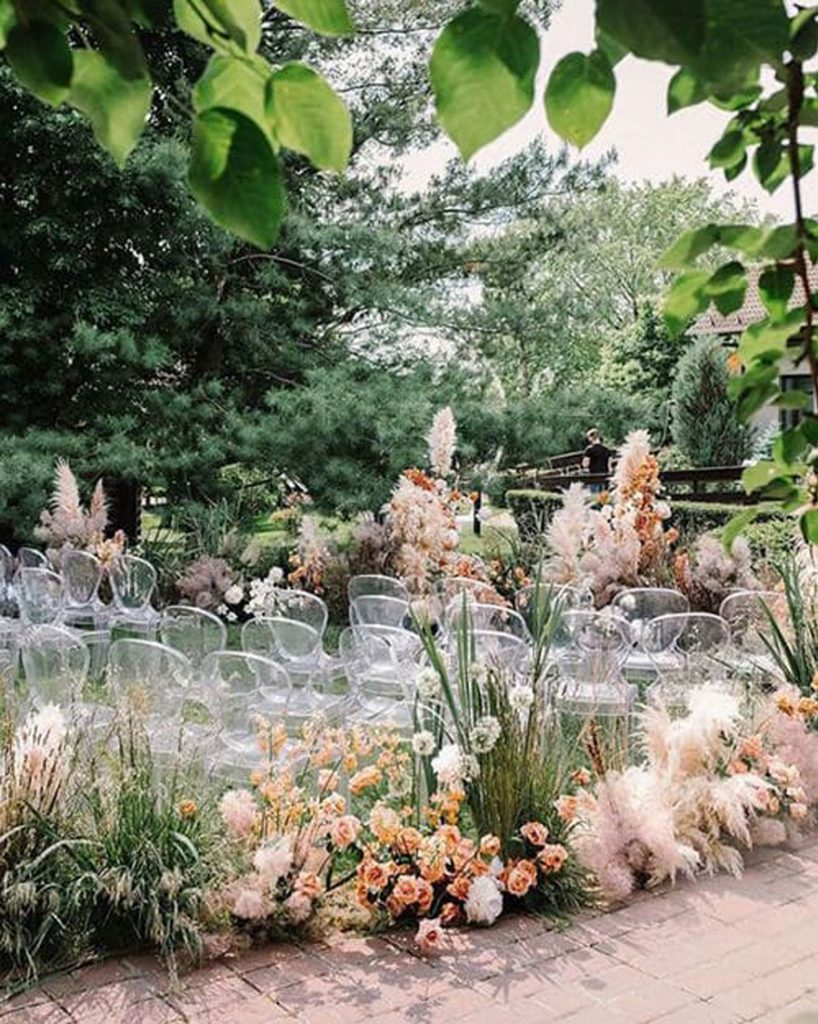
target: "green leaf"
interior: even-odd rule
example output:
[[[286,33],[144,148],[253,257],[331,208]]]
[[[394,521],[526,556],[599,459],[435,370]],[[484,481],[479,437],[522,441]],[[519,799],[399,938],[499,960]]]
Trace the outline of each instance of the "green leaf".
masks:
[[[265,135],[250,119],[235,111],[224,109],[212,109],[195,116],[188,181],[194,194],[218,224],[260,248],[269,249],[276,240],[284,212],[285,199],[281,166]]]
[[[230,52],[232,43],[248,54],[254,53],[258,47],[261,36],[261,10],[258,0],[173,0],[174,14],[178,25],[184,32],[218,50]]]
[[[108,151],[121,167],[139,139],[150,109],[152,86],[149,78],[127,79],[99,52],[90,50],[79,50],[74,52],[74,72],[69,99],[71,104],[88,116],[98,140]]]
[[[772,138],[766,138],[757,149],[753,159],[753,167],[755,175],[761,184],[769,193],[773,193],[787,177],[789,173],[789,161],[785,148],[780,140]]]
[[[763,488],[775,480],[779,479],[783,474],[780,466],[773,461],[765,460],[748,467],[742,472],[742,484],[748,494]]]
[[[763,320],[748,327],[741,336],[738,348],[738,352],[744,363],[763,357],[780,358],[785,354],[788,340],[797,334],[804,321],[804,310],[796,309],[791,311],[780,321],[775,323],[768,319]]]
[[[78,0],[83,19],[90,28],[101,52],[124,79],[141,79],[150,77],[142,48],[133,26],[131,14],[127,5],[118,0]]]
[[[671,114],[681,109],[700,103],[707,98],[707,87],[689,68],[681,67],[673,76],[669,84],[667,96],[667,113]]]
[[[750,87],[757,83],[759,67],[763,63],[779,61],[789,42],[789,23],[784,4],[779,0],[707,0],[707,36],[700,54],[690,62],[691,68],[713,87],[712,91],[720,95]]]
[[[51,21],[34,21],[16,24],[9,30],[5,52],[8,62],[22,84],[39,99],[56,107],[67,98],[72,77],[73,63],[72,53],[64,33]]]
[[[759,236],[753,250],[749,254],[772,259],[776,261],[789,258],[794,255],[798,242],[798,235],[795,225],[780,225],[765,231],[760,231]]]
[[[814,414],[810,414],[803,417],[798,427],[807,439],[810,445],[814,447],[818,446],[818,418]]]
[[[722,545],[728,554],[732,552],[733,545],[738,537],[749,524],[759,515],[761,510],[757,506],[753,506],[743,510],[734,516],[726,523],[721,532]]]
[[[6,46],[8,35],[16,20],[16,16],[14,6],[11,0],[0,0],[0,50]]]
[[[747,165],[748,161],[746,151],[741,159],[735,164],[724,169],[725,179],[728,181],[732,181],[741,174]]]
[[[607,57],[611,67],[615,67],[628,53],[627,47],[624,46],[597,25],[595,33],[595,38],[596,48],[603,53]]]
[[[208,109],[223,108],[234,110],[249,118],[263,131],[271,145],[276,145],[272,122],[266,107],[266,88],[273,69],[263,58],[256,56],[250,59],[216,55],[210,61],[205,72],[196,84],[192,92],[192,101],[195,112],[201,113]]]
[[[719,230],[717,225],[708,224],[684,233],[676,241],[665,253],[660,262],[660,266],[667,269],[683,269],[691,265],[697,257],[712,247],[719,240]]]
[[[794,272],[788,267],[777,264],[776,266],[765,269],[759,278],[759,292],[762,301],[773,321],[783,320],[787,313],[794,286],[795,279]]]
[[[808,445],[807,439],[798,427],[782,431],[774,440],[772,450],[773,459],[778,465],[784,468],[790,467],[802,456]],[[803,397],[807,397],[803,392],[799,392]]]
[[[583,147],[595,137],[607,118],[612,107],[616,84],[614,75],[607,57],[598,50],[587,56],[578,52],[569,54],[561,59],[552,71],[545,91],[545,102],[548,121],[553,130],[565,140],[579,148]]]
[[[741,308],[743,304],[747,286],[747,279],[746,272],[742,264],[737,261],[732,261],[718,268],[709,279],[706,286],[707,295],[712,299],[718,310],[723,315],[727,315]]]
[[[480,5],[492,14],[503,16],[514,14],[519,6],[519,0],[479,0]]]
[[[807,408],[810,404],[810,399],[808,393],[798,390],[783,392],[773,400],[773,404],[780,409],[787,410],[802,410]]]
[[[483,146],[495,139],[524,116],[533,102],[536,72],[539,64],[539,42],[536,32],[527,22],[517,16],[501,20],[477,8],[471,8],[454,18],[444,29],[435,44],[430,63],[431,80],[439,119],[447,132],[457,145],[464,159],[468,159]]]
[[[800,516],[799,524],[802,534],[807,543],[812,544],[818,543],[818,509],[809,509]]]
[[[729,168],[741,162],[745,157],[745,144],[743,134],[739,131],[730,130],[726,132],[716,143],[712,148],[709,154],[709,160],[711,168]]]
[[[352,147],[353,137],[352,118],[346,105],[320,74],[300,63],[291,63],[272,75],[268,87],[268,112],[273,119],[277,138],[283,146],[307,156],[317,168],[341,171],[347,166]]]
[[[729,248],[734,249],[745,255],[754,255],[757,251],[756,247],[764,236],[764,231],[756,226],[736,224],[737,225],[723,225],[717,229],[717,239],[719,243]]]
[[[798,12],[790,22],[790,50],[796,58],[802,61],[806,61],[813,57],[818,49],[818,23],[815,16],[818,15],[818,7],[811,7]]]
[[[705,40],[707,24],[705,0],[597,0],[597,24],[600,29],[615,39],[631,53],[644,58],[675,64],[684,64],[699,54]]]
[[[348,11],[345,0],[274,0],[276,7],[296,20],[319,33],[328,36],[342,36],[354,32],[355,27]]]
[[[681,333],[695,316],[707,307],[709,299],[706,289],[709,277],[707,271],[693,270],[683,274],[676,279],[666,295],[663,308],[663,316],[669,332],[674,336]]]

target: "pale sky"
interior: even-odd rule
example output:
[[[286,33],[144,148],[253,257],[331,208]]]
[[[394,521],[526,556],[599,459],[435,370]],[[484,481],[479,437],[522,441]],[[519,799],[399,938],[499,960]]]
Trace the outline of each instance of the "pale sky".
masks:
[[[731,115],[705,103],[678,112],[669,117],[666,113],[666,89],[673,70],[669,67],[628,57],[616,67],[617,91],[613,111],[597,138],[582,152],[582,157],[596,158],[613,148],[619,157],[612,171],[624,181],[662,181],[676,174],[690,178],[710,176],[716,191],[732,190],[757,202],[760,213],[772,213],[786,220],[792,220],[792,199],[786,181],[771,197],[761,188],[749,168],[734,182],[727,184],[721,171],[710,171],[705,157]],[[560,57],[576,49],[588,53],[593,47],[593,0],[569,0],[556,12],[542,42],[543,50],[542,70],[545,76]],[[472,160],[478,169],[487,168],[513,154],[538,133],[544,134],[550,148],[559,149],[560,142],[549,129],[541,100],[543,87],[538,88],[538,98],[528,116],[501,138],[481,151]],[[420,188],[428,177],[440,171],[457,151],[447,139],[410,163],[405,184],[411,188]]]

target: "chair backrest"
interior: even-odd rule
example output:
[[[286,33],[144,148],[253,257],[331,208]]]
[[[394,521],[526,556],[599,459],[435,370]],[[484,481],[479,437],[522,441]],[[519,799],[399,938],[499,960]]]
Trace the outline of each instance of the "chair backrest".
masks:
[[[402,627],[409,621],[410,609],[410,602],[401,599],[384,595],[365,595],[354,598],[350,603],[350,624],[355,625],[382,625],[394,627]]]
[[[449,631],[456,631],[464,616],[471,629],[509,633],[525,641],[529,639],[530,635],[524,619],[519,613],[505,606],[493,604],[482,604],[471,601],[463,602],[462,598],[455,597],[447,608],[445,618]]]
[[[730,639],[728,623],[720,616],[708,613],[684,613],[660,616],[654,619],[646,626],[643,643],[648,653],[671,652],[686,656],[713,653],[727,645]]]
[[[67,606],[76,608],[90,606],[96,601],[98,590],[103,574],[102,562],[90,552],[66,548],[61,554],[61,573],[65,597]]]
[[[0,686],[12,683],[16,677],[19,651],[20,629],[20,620],[0,618]]]
[[[192,690],[193,666],[186,656],[172,647],[146,640],[126,638],[114,641],[109,648],[107,675],[112,694],[120,701],[126,701],[146,719],[157,719],[166,714],[172,717],[178,714],[187,695]]]
[[[394,627],[375,624],[366,624],[352,627],[360,636],[375,637],[388,645],[392,652],[395,659],[404,664],[416,663],[423,649],[423,643],[419,635],[410,630],[398,627]]]
[[[495,593],[494,588],[489,583],[469,577],[453,577],[444,577],[436,582],[434,586],[434,591],[440,599],[444,608],[448,606],[454,598],[465,593],[469,594],[475,601],[488,603],[487,596]]]
[[[314,659],[322,649],[320,634],[306,623],[279,616],[266,616],[248,620],[241,628],[241,644],[244,651],[261,655],[283,663]]]
[[[42,551],[33,548],[24,546],[19,548],[17,555],[17,563],[19,568],[49,568],[48,560]]]
[[[561,616],[557,625],[552,646],[563,674],[571,664],[585,674],[588,679],[597,682],[612,681],[619,676],[632,644],[628,623],[618,615],[586,610],[568,610]]]
[[[160,638],[162,643],[183,653],[195,665],[199,665],[207,654],[227,648],[228,631],[224,623],[213,613],[192,606],[182,605],[172,605],[166,607],[163,611],[159,627]]]
[[[15,562],[14,557],[6,545],[0,544],[0,587],[9,584],[13,576],[15,567]]]
[[[283,588],[278,588],[275,594],[275,609],[270,611],[270,615],[291,619],[308,625],[318,633],[320,637],[324,636],[328,620],[328,609],[326,603],[318,596],[302,590],[290,590]]]
[[[719,614],[727,623],[733,643],[743,648],[749,647],[760,650],[767,650],[758,632],[770,634],[770,614],[785,632],[788,624],[788,608],[785,594],[775,591],[749,590],[740,590],[730,594],[723,600],[719,609]]]
[[[409,591],[405,583],[397,578],[374,574],[353,575],[348,584],[348,595],[350,602],[361,596],[367,595],[391,597],[406,601],[410,600]]]
[[[89,672],[90,654],[82,638],[72,631],[59,626],[47,625],[38,625],[27,628],[21,635],[21,655],[30,697],[34,704],[41,706],[52,703],[63,707],[71,705],[80,695]]]
[[[348,627],[339,636],[339,653],[343,662],[351,690],[356,697],[365,717],[374,720],[380,717],[388,718],[398,705],[406,701],[409,693],[407,672],[398,657],[395,646],[375,631],[379,627]]]
[[[17,576],[17,594],[21,617],[26,622],[33,625],[54,624],[63,612],[64,600],[62,580],[56,573],[44,568],[24,567],[19,570]]]
[[[668,588],[647,588],[628,588],[617,594],[612,603],[612,608],[630,623],[631,633],[634,643],[641,644],[645,626],[649,621],[662,615],[675,614],[686,614],[689,610],[689,600],[680,591]]]
[[[157,576],[155,568],[147,560],[131,555],[122,555],[115,559],[108,572],[115,602],[119,610],[126,612],[145,612],[150,606],[150,601],[156,586]]]
[[[497,672],[517,674],[524,670],[530,658],[530,648],[525,641],[507,632],[475,629],[469,632],[469,658],[471,663],[480,663]]]

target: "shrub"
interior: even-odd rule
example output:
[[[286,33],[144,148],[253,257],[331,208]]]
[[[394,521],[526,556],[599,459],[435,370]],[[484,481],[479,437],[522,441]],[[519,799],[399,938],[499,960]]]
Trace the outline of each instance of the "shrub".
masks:
[[[724,351],[720,341],[705,337],[697,341],[680,359],[673,388],[674,409],[673,434],[681,453],[697,466],[737,465],[750,456],[753,446],[753,430],[738,421],[735,404],[728,393],[729,376]]]

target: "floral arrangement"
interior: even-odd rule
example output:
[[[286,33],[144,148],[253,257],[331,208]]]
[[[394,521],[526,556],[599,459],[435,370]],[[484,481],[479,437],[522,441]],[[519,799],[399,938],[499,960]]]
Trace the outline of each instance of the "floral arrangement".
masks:
[[[182,598],[196,607],[209,611],[217,611],[227,603],[227,596],[238,596],[233,589],[236,585],[235,572],[225,559],[204,555],[192,562],[176,580],[175,587]]]
[[[296,550],[290,558],[292,569],[288,576],[288,582],[294,587],[307,590],[319,596],[324,593],[324,577],[333,559],[333,554],[326,538],[322,535],[316,517],[304,515],[301,520]]]
[[[104,537],[108,521],[106,501],[102,480],[97,480],[88,508],[82,505],[76,478],[67,461],[59,459],[56,465],[54,490],[51,507],[41,513],[39,526],[34,529],[36,537],[45,543],[54,561],[59,563],[59,552],[66,547],[90,551],[107,565],[124,550],[126,539],[123,532],[118,530],[112,538]]]
[[[740,537],[735,540],[729,553],[718,538],[706,533],[698,538],[691,553],[681,552],[674,558],[673,573],[677,588],[687,596],[692,609],[705,612],[717,613],[723,600],[733,591],[760,589],[760,583],[752,571],[750,548],[745,539]]]

